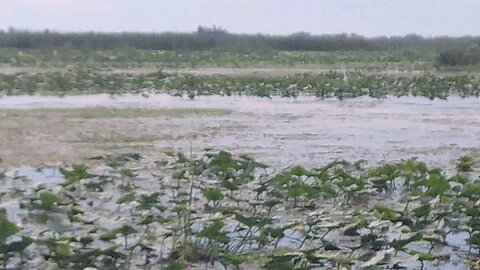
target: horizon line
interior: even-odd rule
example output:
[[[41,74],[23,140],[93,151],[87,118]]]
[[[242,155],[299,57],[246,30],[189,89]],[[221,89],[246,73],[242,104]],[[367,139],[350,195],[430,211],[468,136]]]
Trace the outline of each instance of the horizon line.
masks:
[[[287,37],[296,35],[300,36],[302,35],[314,37],[331,36],[339,36],[356,37],[368,39],[389,38],[401,38],[414,37],[422,39],[454,38],[460,39],[465,38],[480,38],[480,35],[467,34],[465,35],[439,35],[427,36],[412,32],[412,33],[393,35],[386,35],[368,36],[361,34],[352,32],[350,33],[346,32],[328,33],[312,33],[300,30],[286,34],[255,33],[248,33],[230,32],[226,29],[222,28],[216,28],[225,32],[218,32],[226,35],[251,36]],[[199,32],[197,30],[191,31],[177,31],[173,30],[159,31],[144,31],[140,30],[132,31],[128,30],[112,31],[84,30],[62,30],[45,28],[43,29],[30,29],[16,28],[12,26],[5,28],[0,28],[0,32],[7,33],[14,31],[14,32],[33,33],[42,33],[65,34],[143,34],[195,34]],[[197,27],[204,27],[206,26],[200,25]],[[208,30],[210,29],[207,25]]]

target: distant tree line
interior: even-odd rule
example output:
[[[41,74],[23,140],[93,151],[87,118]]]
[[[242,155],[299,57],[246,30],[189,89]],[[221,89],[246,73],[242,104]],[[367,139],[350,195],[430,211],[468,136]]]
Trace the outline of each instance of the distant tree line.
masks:
[[[293,51],[348,51],[363,50],[367,51],[386,50],[421,50],[442,49],[466,42],[480,44],[480,37],[470,37],[452,38],[446,37],[426,38],[416,35],[408,35],[400,37],[386,37],[368,38],[354,34],[318,35],[311,35],[307,33],[299,33],[283,36],[240,34],[232,34],[221,28],[200,26],[196,32],[190,33],[174,33],[170,32],[160,33],[97,33],[93,32],[67,33],[54,32],[47,30],[40,32],[34,32],[11,29],[4,31],[0,31],[0,47],[5,47],[23,49],[38,49],[67,46],[76,49],[84,49],[99,50],[125,48],[132,48],[146,50],[174,50],[178,51],[219,50],[255,51],[270,50]]]
[[[233,34],[222,28],[215,26],[211,27],[199,26],[196,32],[188,33],[176,33],[172,32],[156,33],[145,33],[135,32],[113,33],[79,32],[63,33],[46,30],[39,32],[24,31],[11,28],[6,31],[0,30],[0,48],[12,48],[21,50],[66,48],[88,52],[99,50],[114,50],[118,49],[139,50],[198,51],[262,52],[273,51],[322,51],[326,52],[339,51],[397,51],[419,55],[437,55],[436,62],[437,66],[458,66],[475,65],[480,63],[480,37],[441,37],[427,38],[413,34],[402,36],[368,38],[355,34],[313,35],[303,32],[281,36],[258,34]]]

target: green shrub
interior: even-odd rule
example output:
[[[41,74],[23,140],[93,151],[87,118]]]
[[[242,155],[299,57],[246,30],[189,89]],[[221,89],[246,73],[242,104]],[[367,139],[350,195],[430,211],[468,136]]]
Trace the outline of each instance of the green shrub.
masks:
[[[480,46],[476,44],[467,44],[469,45],[452,47],[442,50],[439,54],[436,60],[436,64],[442,66],[462,66],[475,65],[480,63]]]

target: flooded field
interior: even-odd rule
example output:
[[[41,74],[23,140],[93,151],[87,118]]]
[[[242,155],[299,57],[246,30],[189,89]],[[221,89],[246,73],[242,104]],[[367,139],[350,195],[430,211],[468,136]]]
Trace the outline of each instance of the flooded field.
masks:
[[[394,160],[417,157],[434,165],[448,166],[462,154],[480,155],[480,118],[478,114],[480,99],[451,97],[446,101],[411,97],[379,99],[361,98],[342,101],[317,99],[310,97],[300,97],[296,99],[275,98],[201,96],[192,100],[160,94],[145,97],[138,95],[110,96],[105,94],[57,97],[49,96],[21,96],[0,98],[0,156],[7,164],[20,165],[56,164],[62,162],[86,161],[93,156],[119,152],[137,152],[150,156],[167,151],[200,151],[204,148],[216,148],[249,155],[277,167],[283,167],[296,163],[312,166],[318,166],[337,158],[352,160],[364,159],[374,163],[384,160]]]
[[[307,269],[333,269],[393,269],[467,269],[475,263],[479,245],[478,168],[475,162],[480,156],[480,99],[451,97],[447,101],[408,97],[379,99],[361,98],[342,101],[309,97],[278,98],[202,96],[192,99],[161,94],[120,95],[99,94],[61,97],[47,96],[13,96],[0,98],[0,182],[0,224],[10,240],[5,246],[3,263],[10,268],[20,264],[27,267],[81,269],[94,266],[99,269]],[[31,257],[24,263],[23,253]]]
[[[251,5],[243,1],[208,1],[166,5],[160,1],[139,4],[132,1],[54,1],[1,1],[0,18],[7,14],[5,29],[0,28],[0,270],[260,270],[480,270],[480,36],[475,34],[475,9],[466,3],[449,6],[415,2],[415,10],[389,1],[375,5],[361,1],[284,1]]]

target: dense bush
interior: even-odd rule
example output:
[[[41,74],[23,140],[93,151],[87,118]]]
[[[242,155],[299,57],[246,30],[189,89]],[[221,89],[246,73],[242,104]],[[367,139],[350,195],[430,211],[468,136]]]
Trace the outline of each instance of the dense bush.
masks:
[[[461,66],[474,65],[480,63],[480,47],[476,44],[468,44],[470,45],[458,46],[445,49],[440,52],[436,60],[438,65],[451,66]]]

